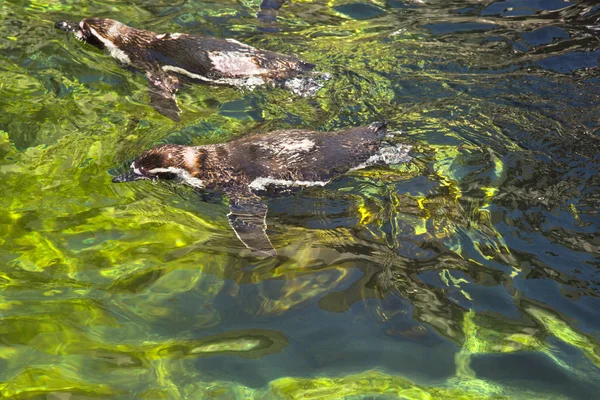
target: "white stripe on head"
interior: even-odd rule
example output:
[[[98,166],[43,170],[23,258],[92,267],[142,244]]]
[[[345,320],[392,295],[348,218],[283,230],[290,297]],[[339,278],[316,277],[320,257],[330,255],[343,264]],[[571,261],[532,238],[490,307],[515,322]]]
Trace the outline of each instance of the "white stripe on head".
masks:
[[[90,31],[96,38],[102,42],[109,53],[112,57],[124,64],[131,64],[131,61],[128,55],[112,43],[112,42],[98,34],[98,32],[94,29],[88,25]]]
[[[130,167],[136,175],[144,176],[143,175],[143,174],[140,170],[140,169],[136,167],[135,162],[136,161],[133,161]]]

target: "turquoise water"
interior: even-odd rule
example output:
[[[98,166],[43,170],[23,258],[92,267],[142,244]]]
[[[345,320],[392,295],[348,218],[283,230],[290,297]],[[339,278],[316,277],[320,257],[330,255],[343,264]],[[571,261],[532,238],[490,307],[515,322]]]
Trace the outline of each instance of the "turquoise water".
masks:
[[[600,279],[598,251],[599,103],[597,20],[600,11],[594,2],[534,1],[308,1],[288,2],[275,12],[276,22],[258,18],[259,1],[181,2],[30,2],[4,1],[0,11],[0,395],[5,398],[79,399],[88,398],[230,398],[589,399],[600,389]],[[412,146],[411,163],[352,172],[327,186],[269,200],[269,235],[280,256],[273,260],[249,258],[227,223],[227,203],[218,196],[205,201],[189,188],[166,183],[111,184],[111,175],[125,170],[137,154],[160,143],[199,144],[222,142],[243,135],[284,128],[336,129],[384,119],[401,134],[395,141]],[[110,57],[53,29],[56,20],[76,20],[90,16],[113,18],[133,26],[160,32],[184,32],[235,38],[253,46],[299,56],[333,77],[314,98],[299,98],[284,90],[266,87],[250,91],[202,85],[187,85],[177,94],[183,120],[177,124],[155,112],[149,104],[146,77],[118,66]]]

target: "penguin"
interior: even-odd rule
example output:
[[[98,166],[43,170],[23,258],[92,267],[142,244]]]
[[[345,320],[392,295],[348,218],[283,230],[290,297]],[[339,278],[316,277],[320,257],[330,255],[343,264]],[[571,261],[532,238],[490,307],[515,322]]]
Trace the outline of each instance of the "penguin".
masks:
[[[180,111],[175,96],[182,82],[189,82],[232,86],[252,89],[258,86],[267,84],[288,89],[298,95],[305,96],[314,95],[323,85],[322,81],[329,79],[329,75],[314,72],[315,64],[305,62],[295,57],[265,50],[258,49],[230,38],[224,39],[195,34],[173,33],[159,33],[133,28],[113,19],[93,18],[86,18],[79,22],[59,21],[54,25],[59,30],[73,33],[76,38],[100,49],[105,50],[121,65],[143,71],[148,79],[151,104],[160,113],[176,121],[180,121]]]
[[[389,156],[381,155],[391,146],[383,141],[386,134],[386,122],[375,122],[369,125],[330,132],[317,132],[299,129],[283,130],[240,138],[226,143],[197,146],[167,144],[158,146],[144,152],[133,161],[129,171],[113,178],[112,182],[119,183],[143,180],[175,179],[201,191],[208,190],[224,194],[229,198],[229,208],[228,221],[240,241],[257,255],[274,257],[277,253],[266,233],[266,217],[268,210],[265,198],[294,190],[326,185],[334,179],[349,171],[389,162]],[[394,159],[397,164],[409,159],[405,147],[400,147]]]

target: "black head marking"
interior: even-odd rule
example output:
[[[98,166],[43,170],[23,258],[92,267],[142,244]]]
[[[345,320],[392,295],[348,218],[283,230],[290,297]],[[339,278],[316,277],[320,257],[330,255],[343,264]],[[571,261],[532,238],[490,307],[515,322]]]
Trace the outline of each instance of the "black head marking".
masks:
[[[189,174],[193,173],[186,158],[189,154],[189,146],[171,145],[167,144],[153,148],[144,152],[135,159],[131,165],[130,171],[116,177],[111,180],[116,183],[127,182],[137,180],[154,180],[159,179],[168,180],[176,178],[186,173]]]

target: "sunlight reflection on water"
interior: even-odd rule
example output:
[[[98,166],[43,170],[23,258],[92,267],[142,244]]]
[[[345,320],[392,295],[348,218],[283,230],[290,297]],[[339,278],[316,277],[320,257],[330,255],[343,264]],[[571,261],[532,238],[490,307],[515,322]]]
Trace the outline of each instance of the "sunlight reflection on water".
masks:
[[[600,388],[598,241],[598,141],[597,6],[592,1],[393,1],[383,2],[289,2],[274,12],[275,20],[256,19],[260,2],[132,2],[76,4],[69,2],[6,4],[0,11],[0,192],[3,212],[0,216],[0,393],[7,398],[105,397],[226,398],[478,398],[586,399]],[[159,143],[198,144],[221,142],[246,134],[285,128],[334,129],[368,123],[384,119],[404,134],[395,139],[399,145],[411,145],[411,162],[354,171],[327,186],[269,200],[269,234],[280,255],[277,259],[248,258],[228,226],[226,200],[169,184],[112,185],[110,174],[127,166],[138,153]],[[183,87],[178,95],[183,120],[176,125],[149,107],[145,76],[122,68],[104,54],[52,30],[55,21],[93,15],[111,17],[143,29],[233,37],[254,46],[300,56],[333,76],[314,98],[298,98],[281,89],[261,88],[251,91],[201,85]]]

